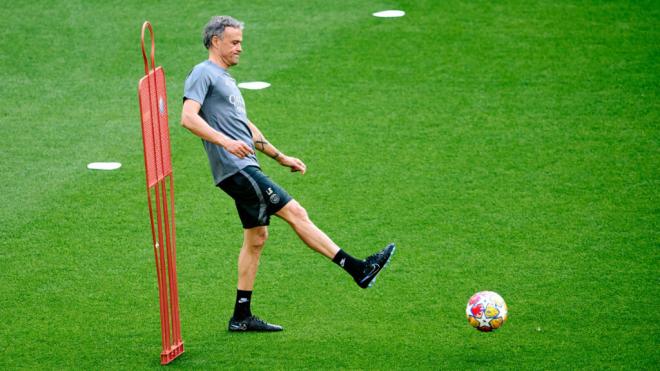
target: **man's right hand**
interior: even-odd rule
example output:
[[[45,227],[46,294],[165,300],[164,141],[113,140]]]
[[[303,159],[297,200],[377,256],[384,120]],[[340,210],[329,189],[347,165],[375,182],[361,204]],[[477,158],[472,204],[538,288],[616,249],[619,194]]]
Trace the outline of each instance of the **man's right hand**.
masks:
[[[222,145],[225,150],[239,158],[243,158],[251,154],[254,154],[254,150],[244,142],[239,140],[235,140],[227,138],[227,139]]]

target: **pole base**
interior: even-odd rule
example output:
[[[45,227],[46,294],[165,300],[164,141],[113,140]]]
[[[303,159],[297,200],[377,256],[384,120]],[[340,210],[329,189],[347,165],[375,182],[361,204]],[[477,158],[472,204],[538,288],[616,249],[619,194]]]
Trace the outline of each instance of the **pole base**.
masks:
[[[183,342],[179,342],[179,343],[174,345],[167,350],[163,350],[161,354],[161,365],[165,365],[168,364],[184,352],[184,346]]]

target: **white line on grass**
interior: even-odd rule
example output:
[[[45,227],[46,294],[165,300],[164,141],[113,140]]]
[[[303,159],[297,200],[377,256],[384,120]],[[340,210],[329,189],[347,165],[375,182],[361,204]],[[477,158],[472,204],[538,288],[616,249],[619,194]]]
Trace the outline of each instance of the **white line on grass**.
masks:
[[[373,13],[373,16],[378,17],[385,18],[402,17],[405,15],[405,11],[397,10],[385,10],[379,12]]]
[[[92,162],[94,163],[89,163],[87,166],[88,169],[97,170],[113,170],[118,169],[121,167],[121,163],[117,162]]]
[[[238,87],[244,89],[253,90],[257,90],[264,89],[270,86],[271,86],[271,84],[266,82],[256,81],[254,82],[243,82],[238,84]]]

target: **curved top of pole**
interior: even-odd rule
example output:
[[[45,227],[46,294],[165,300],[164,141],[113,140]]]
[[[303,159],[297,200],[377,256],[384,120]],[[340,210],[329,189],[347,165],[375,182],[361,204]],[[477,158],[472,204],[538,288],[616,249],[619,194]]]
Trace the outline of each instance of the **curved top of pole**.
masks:
[[[144,62],[145,70],[145,74],[149,74],[149,63],[146,54],[145,47],[144,43],[145,31],[148,27],[151,37],[151,51],[150,55],[151,63],[151,70],[155,69],[155,61],[154,57],[155,51],[155,37],[152,26],[149,21],[144,21],[141,32],[141,45]]]

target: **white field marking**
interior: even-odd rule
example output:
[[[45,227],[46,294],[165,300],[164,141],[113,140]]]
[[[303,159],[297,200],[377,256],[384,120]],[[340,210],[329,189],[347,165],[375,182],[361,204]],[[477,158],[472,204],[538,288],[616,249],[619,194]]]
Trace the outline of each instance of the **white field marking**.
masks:
[[[401,17],[405,15],[405,11],[397,10],[384,10],[386,11],[382,11],[374,13],[373,12],[373,16],[377,17],[388,18],[397,17]]]
[[[256,81],[254,82],[243,82],[238,84],[238,87],[244,89],[253,90],[257,90],[264,89],[271,86],[271,84],[266,82]]]
[[[94,163],[89,163],[87,166],[88,169],[97,170],[113,170],[117,169],[121,167],[121,163],[115,162],[92,162]]]

